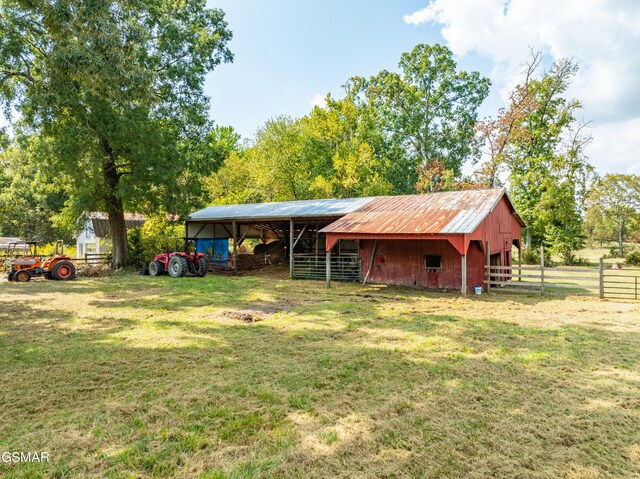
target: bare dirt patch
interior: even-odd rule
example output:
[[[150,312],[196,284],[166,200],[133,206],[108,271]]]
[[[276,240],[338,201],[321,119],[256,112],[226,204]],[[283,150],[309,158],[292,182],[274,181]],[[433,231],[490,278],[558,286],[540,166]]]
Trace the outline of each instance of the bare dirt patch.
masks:
[[[240,310],[238,311],[226,311],[222,313],[224,317],[246,323],[252,323],[264,320],[268,316],[265,314],[260,312],[248,310]]]

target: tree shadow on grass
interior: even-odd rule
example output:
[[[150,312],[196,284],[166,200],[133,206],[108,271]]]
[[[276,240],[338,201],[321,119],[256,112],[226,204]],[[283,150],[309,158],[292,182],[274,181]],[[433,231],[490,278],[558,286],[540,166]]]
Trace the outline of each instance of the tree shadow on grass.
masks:
[[[548,477],[583,471],[626,478],[634,474],[633,448],[637,441],[637,385],[640,344],[638,335],[579,327],[537,327],[491,319],[478,321],[454,315],[416,313],[399,317],[384,317],[383,305],[358,296],[359,290],[344,288],[345,301],[333,302],[331,293],[295,303],[295,314],[269,317],[247,324],[214,314],[198,316],[195,306],[192,316],[173,316],[168,308],[164,317],[143,320],[120,317],[109,298],[90,302],[105,314],[90,318],[68,311],[45,311],[26,302],[0,309],[0,338],[4,380],[0,385],[0,401],[6,420],[0,424],[0,449],[51,450],[51,464],[10,467],[8,476],[101,475],[194,476],[203,471],[246,477],[301,476]],[[385,290],[391,301],[410,302],[413,292]],[[146,303],[129,303],[140,314],[147,311]],[[229,292],[224,307],[240,308]],[[168,294],[153,299],[168,302]]]

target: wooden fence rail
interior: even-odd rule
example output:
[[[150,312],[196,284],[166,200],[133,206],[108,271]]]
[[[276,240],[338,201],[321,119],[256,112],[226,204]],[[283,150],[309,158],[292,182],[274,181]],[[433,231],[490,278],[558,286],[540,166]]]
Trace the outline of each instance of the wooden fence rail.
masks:
[[[112,262],[112,253],[87,253],[81,257],[72,258],[71,260],[76,264],[82,264],[86,265],[91,264],[108,264]]]
[[[545,265],[543,259],[540,265],[513,265],[505,266],[486,264],[484,282],[487,290],[511,291],[526,290],[544,293],[546,289],[574,289],[586,294],[598,295],[601,299],[640,299],[640,269],[620,269],[606,268],[601,258],[598,268],[578,267],[550,267]],[[545,253],[541,249],[541,259]]]

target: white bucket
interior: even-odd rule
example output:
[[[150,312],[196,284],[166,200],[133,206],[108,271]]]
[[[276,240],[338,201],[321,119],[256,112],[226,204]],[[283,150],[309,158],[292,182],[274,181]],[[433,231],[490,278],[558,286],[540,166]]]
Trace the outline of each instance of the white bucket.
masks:
[[[474,289],[476,295],[478,295],[482,294],[482,287],[478,286],[475,286]]]

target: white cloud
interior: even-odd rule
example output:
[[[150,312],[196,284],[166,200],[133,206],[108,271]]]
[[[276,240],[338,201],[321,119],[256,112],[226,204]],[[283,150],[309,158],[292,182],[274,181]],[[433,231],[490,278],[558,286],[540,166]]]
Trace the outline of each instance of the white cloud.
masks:
[[[428,23],[439,25],[444,39],[455,54],[461,57],[473,51],[493,61],[493,70],[489,73],[495,87],[499,88],[504,97],[517,80],[521,62],[527,59],[530,47],[542,49],[553,59],[568,57],[579,61],[581,69],[568,95],[581,99],[584,106],[583,114],[586,120],[593,120],[594,141],[589,151],[593,161],[600,171],[624,171],[630,169],[640,170],[640,136],[638,128],[640,120],[640,56],[637,51],[640,46],[640,1],[579,0],[474,0],[431,0],[426,7],[404,17],[406,23],[416,25]]]
[[[640,174],[640,117],[627,121],[605,124],[595,128],[592,143],[589,147],[589,153],[592,160],[597,160],[597,165],[600,171],[611,172]]]
[[[318,92],[317,92],[310,101],[310,104],[315,107],[316,106],[323,108],[326,106],[326,97]]]

